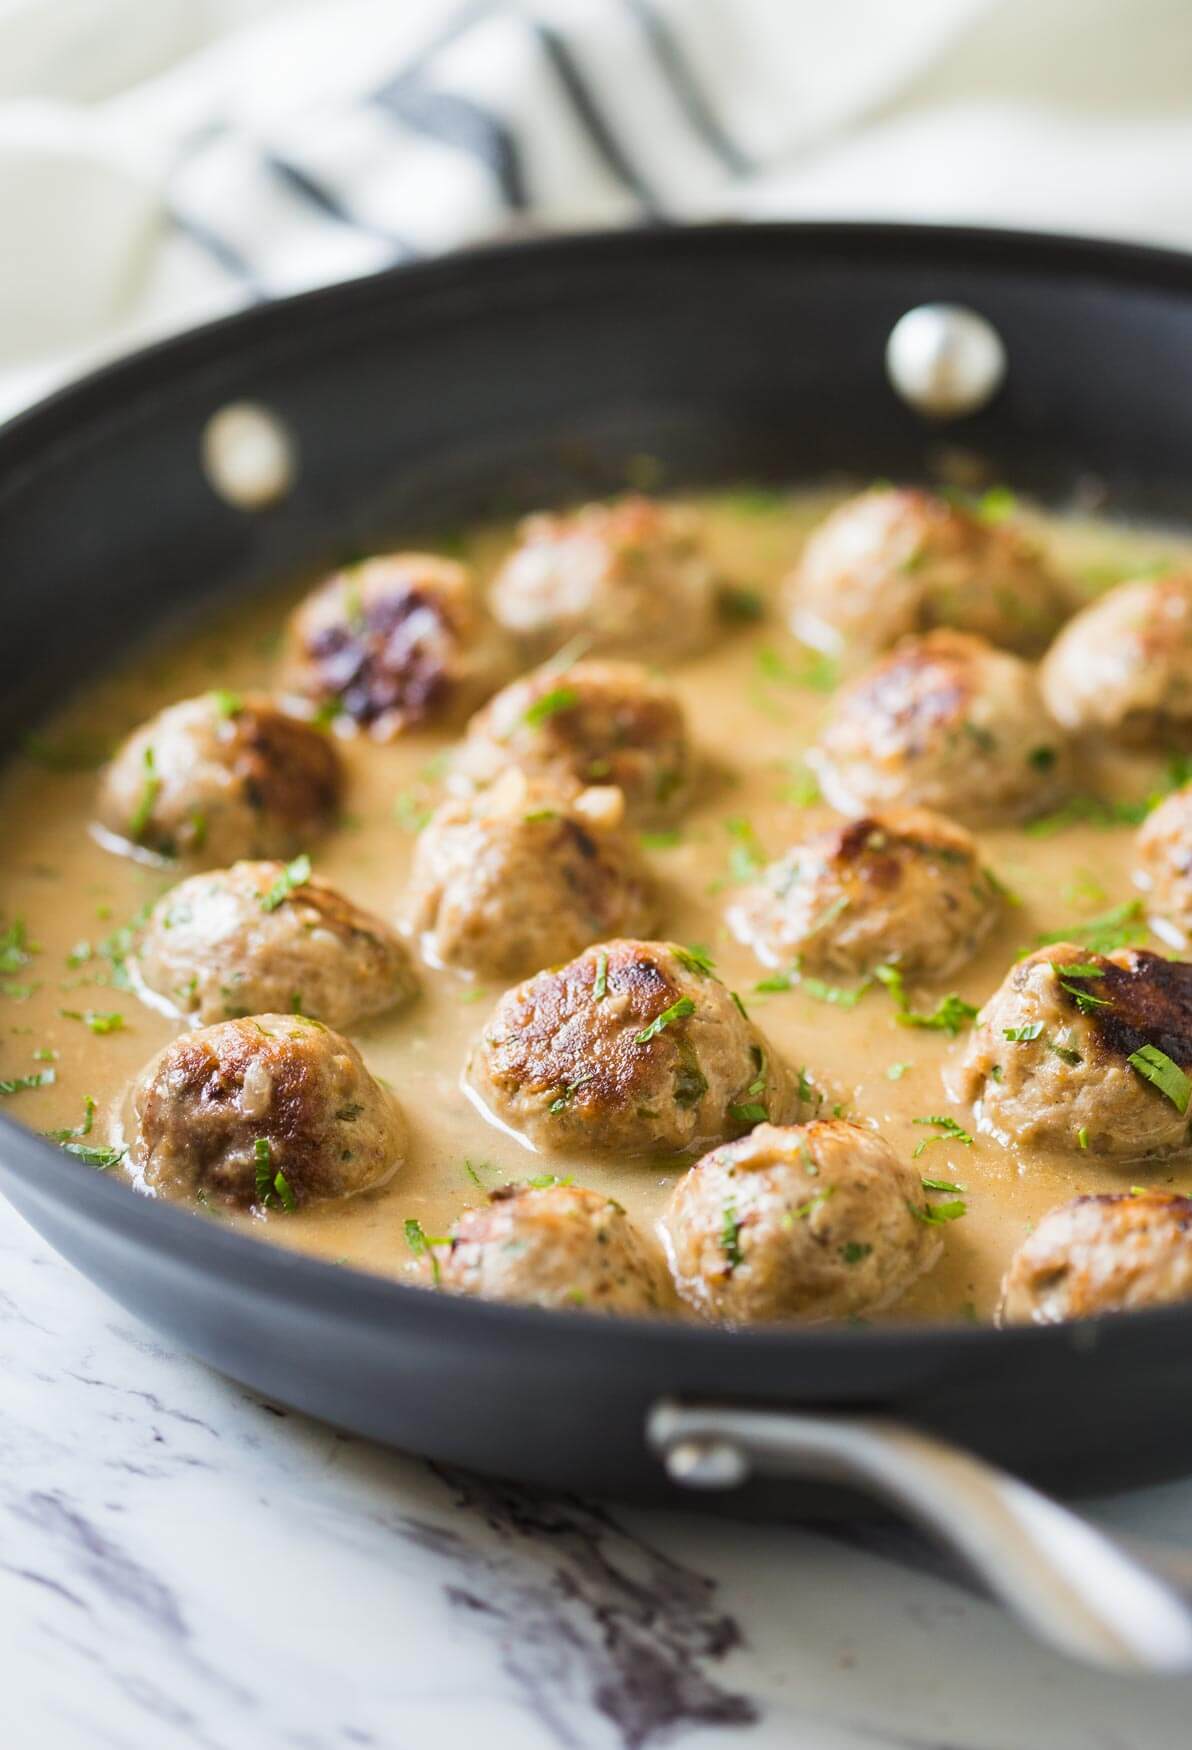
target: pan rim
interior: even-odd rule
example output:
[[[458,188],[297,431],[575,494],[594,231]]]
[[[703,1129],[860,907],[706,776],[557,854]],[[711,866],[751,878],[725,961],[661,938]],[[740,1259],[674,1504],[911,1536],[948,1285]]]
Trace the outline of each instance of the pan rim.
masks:
[[[566,1312],[441,1294],[259,1240],[144,1194],[71,1156],[13,1118],[0,1112],[0,1174],[16,1176],[34,1200],[49,1200],[212,1279],[231,1278],[260,1297],[375,1325],[440,1330],[445,1336],[506,1338],[548,1346],[600,1336],[606,1348],[640,1355],[769,1361],[894,1354],[924,1363],[983,1356],[992,1343],[1008,1358],[1112,1348],[1120,1360],[1155,1353],[1192,1332],[1192,1303],[1045,1326],[998,1327],[949,1322],[726,1328],[675,1319],[612,1318],[578,1308]],[[0,424],[0,502],[62,453],[63,441],[94,441],[94,424],[139,401],[144,390],[169,391],[161,375],[186,373],[210,358],[230,359],[265,336],[280,345],[310,344],[309,318],[347,323],[353,314],[451,289],[492,305],[497,275],[512,274],[516,297],[525,298],[525,279],[594,257],[635,259],[691,251],[712,259],[758,246],[883,263],[937,258],[954,266],[1056,273],[1064,279],[1192,296],[1192,252],[1086,236],[1005,228],[858,222],[720,221],[700,225],[584,231],[477,247],[256,304],[177,332],[100,365]]]

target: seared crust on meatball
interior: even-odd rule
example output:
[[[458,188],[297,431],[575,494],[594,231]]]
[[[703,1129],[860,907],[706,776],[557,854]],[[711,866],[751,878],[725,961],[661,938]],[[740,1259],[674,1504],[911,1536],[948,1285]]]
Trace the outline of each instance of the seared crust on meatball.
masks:
[[[295,885],[294,871],[278,861],[259,861],[193,876],[169,890],[151,911],[132,965],[137,982],[171,1013],[194,1018],[201,1023],[262,1013],[296,1011],[340,1029],[411,1000],[418,988],[405,944],[385,922],[360,908],[330,884],[312,877]]]
[[[1137,859],[1136,880],[1147,896],[1149,912],[1161,933],[1181,947],[1192,939],[1192,785],[1186,785],[1169,796],[1146,818],[1137,835]]]
[[[471,1053],[464,1082],[491,1118],[536,1148],[638,1155],[698,1149],[742,1131],[765,1116],[781,1121],[799,1115],[799,1083],[697,952],[662,942],[615,940],[589,949],[561,969],[545,971],[504,994]]]
[[[290,621],[286,683],[319,705],[331,705],[382,740],[429,719],[452,719],[471,709],[498,683],[503,663],[499,640],[477,611],[470,572],[458,563],[426,553],[400,552],[370,559],[331,577],[303,602]]]
[[[146,1067],[132,1089],[130,1163],[141,1186],[150,1192],[176,1199],[204,1198],[240,1207],[288,1211],[316,1201],[359,1193],[383,1184],[400,1164],[405,1144],[405,1125],[395,1097],[370,1075],[354,1045],[316,1021],[301,1016],[269,1014],[226,1022],[180,1035]]]
[[[1050,1324],[1073,1318],[1174,1303],[1192,1298],[1192,1199],[1182,1195],[1151,1191],[1082,1197],[1048,1213],[1014,1255],[1003,1280],[1000,1322]]]
[[[648,934],[659,923],[658,891],[641,855],[623,827],[624,803],[620,790],[602,788],[567,793],[511,768],[488,790],[470,798],[450,798],[438,808],[419,837],[404,912],[405,926],[420,936],[428,962],[506,981],[570,959],[590,943],[612,936]]]
[[[497,695],[472,721],[456,762],[456,773],[474,784],[486,784],[511,765],[564,786],[613,785],[623,792],[630,817],[640,824],[660,824],[678,817],[689,801],[694,779],[694,760],[682,706],[670,685],[638,664],[584,661],[562,670],[546,667],[518,679]]]
[[[693,514],[633,494],[614,502],[589,504],[567,513],[538,513],[520,524],[518,544],[492,580],[490,603],[498,623],[543,655],[579,634],[594,652],[630,656],[646,649],[655,661],[675,660],[708,644],[715,625],[716,574],[705,553]]]
[[[607,1195],[568,1184],[539,1187],[512,1185],[493,1193],[485,1205],[465,1212],[454,1225],[448,1245],[432,1244],[425,1271],[442,1289],[492,1300],[628,1315],[646,1315],[663,1310],[671,1299],[664,1265],[654,1246],[635,1229],[621,1205]]]
[[[1148,951],[1126,948],[1103,956],[1069,943],[1045,947],[1016,964],[982,1011],[952,1085],[953,1096],[973,1103],[979,1127],[1003,1142],[1064,1147],[1131,1161],[1159,1157],[1187,1147],[1189,1126],[1186,1094],[1174,1100],[1164,1089],[1162,1055],[1178,1073],[1167,1080],[1179,1096],[1178,1072],[1192,1070],[1192,965],[1171,961]],[[1146,1058],[1158,1064],[1159,1082],[1148,1078]],[[1130,1063],[1141,1052],[1145,1061]]]
[[[918,1176],[877,1133],[844,1119],[789,1126],[760,1125],[750,1135],[708,1153],[679,1181],[661,1225],[677,1289],[683,1299],[706,1316],[736,1324],[782,1320],[817,1320],[854,1316],[887,1308],[934,1263],[941,1249],[938,1230],[923,1218],[924,1197]]]
[[[220,866],[242,858],[290,857],[328,828],[339,809],[345,780],[339,755],[325,734],[282,711],[266,697],[213,692],[170,706],[134,732],[115,755],[102,779],[97,812],[101,826],[127,844],[203,868]]]
[[[982,637],[993,644],[1030,656],[1042,651],[1064,619],[1068,605],[1064,587],[1049,570],[1037,545],[1011,524],[992,522],[973,511],[924,490],[874,488],[840,505],[813,531],[785,588],[791,627],[800,640],[835,654],[875,655],[906,636],[946,626]]]
[[[895,961],[908,976],[942,977],[969,960],[998,919],[1002,890],[981,864],[977,843],[966,830],[926,810],[889,810],[841,823],[796,846],[739,893],[726,912],[731,929],[766,965],[783,966],[797,960],[804,971],[849,976],[870,972],[876,965]]]
[[[971,822],[1011,821],[1035,815],[1053,806],[1068,782],[1069,756],[1064,739],[1043,708],[1032,669],[1016,657],[965,634],[943,630],[907,640],[838,693],[818,745],[809,756],[829,801],[844,812],[855,813],[896,804],[929,807]]]
[[[1043,662],[1040,677],[1044,698],[1054,719],[1072,734],[1111,734],[1116,740],[1135,745],[1192,746],[1192,575],[1192,571],[1169,576],[1123,582],[1081,611],[1060,633]]]

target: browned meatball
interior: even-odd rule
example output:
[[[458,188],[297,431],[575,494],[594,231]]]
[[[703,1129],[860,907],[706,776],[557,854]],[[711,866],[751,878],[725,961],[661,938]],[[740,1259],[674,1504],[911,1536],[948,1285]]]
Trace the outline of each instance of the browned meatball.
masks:
[[[857,813],[896,804],[928,807],[974,822],[1014,820],[1037,814],[1054,805],[1069,779],[1069,755],[1062,735],[1048,716],[1039,697],[1033,671],[1018,658],[965,634],[942,630],[906,641],[838,693],[817,747],[809,756],[829,800],[844,812]]]
[[[784,1127],[761,1124],[751,1134],[705,1155],[678,1183],[661,1225],[679,1294],[705,1316],[734,1323],[848,1317],[888,1308],[940,1254],[939,1230],[927,1220],[920,1178],[876,1133],[860,1125],[841,1119]]]
[[[614,785],[623,792],[630,817],[640,824],[660,824],[678,817],[689,801],[694,777],[694,761],[684,714],[676,694],[666,682],[635,663],[581,662],[561,671],[545,667],[510,684],[473,719],[456,764],[457,773],[473,783],[486,784],[511,765],[564,786]]]
[[[1192,1198],[1150,1191],[1082,1197],[1050,1212],[1015,1253],[1002,1284],[1001,1322],[1042,1324],[1192,1299]]]
[[[318,704],[332,706],[382,740],[429,719],[456,718],[473,707],[498,683],[505,656],[492,629],[486,626],[476,608],[470,574],[460,564],[425,553],[395,553],[368,560],[332,577],[303,602],[290,623],[286,683]]]
[[[635,1229],[620,1204],[605,1194],[562,1183],[548,1186],[508,1186],[494,1193],[484,1206],[465,1212],[454,1225],[448,1245],[431,1243],[424,1275],[446,1290],[492,1300],[629,1315],[647,1315],[664,1309],[671,1300],[665,1267],[654,1246]]]
[[[704,954],[667,943],[618,940],[593,947],[562,968],[543,972],[504,994],[470,1056],[465,1083],[491,1118],[536,1148],[637,1155],[696,1149],[740,1132],[767,1116],[781,1121],[798,1115],[800,1096],[796,1079],[709,968]]]
[[[1149,912],[1157,932],[1182,949],[1192,940],[1192,785],[1187,785],[1169,796],[1145,820],[1138,834],[1136,882],[1147,894]]]
[[[782,966],[797,962],[805,972],[858,976],[885,962],[896,962],[908,976],[945,977],[970,958],[998,920],[1002,890],[981,864],[977,842],[961,827],[925,810],[889,810],[834,826],[794,848],[740,892],[726,914],[733,930],[767,965]]]
[[[1101,956],[1069,943],[1043,948],[1016,964],[981,1013],[960,1066],[950,1077],[954,1096],[973,1103],[979,1126],[1002,1142],[1067,1147],[1128,1161],[1161,1156],[1188,1146],[1188,1071],[1192,1069],[1192,966],[1132,948]]]
[[[1067,606],[1065,589],[1048,568],[1036,544],[1011,524],[995,523],[954,502],[923,490],[875,488],[840,505],[812,534],[786,587],[791,628],[799,639],[837,655],[875,655],[908,635],[946,626],[977,635],[992,643],[1028,655],[1041,651],[1063,621]]]
[[[647,650],[655,661],[675,660],[709,643],[715,626],[716,577],[691,514],[635,495],[610,503],[594,503],[566,513],[540,513],[522,522],[518,544],[493,579],[490,600],[497,621],[541,655],[558,648],[578,634],[594,652],[611,655],[634,655]]]
[[[170,706],[133,733],[116,754],[103,776],[98,803],[99,823],[120,842],[203,868],[225,865],[241,858],[291,857],[329,827],[339,808],[345,783],[337,749],[318,730],[282,712],[269,698],[214,692]]]
[[[468,799],[449,799],[438,808],[418,840],[404,916],[407,927],[420,936],[427,961],[496,979],[513,979],[569,959],[589,943],[611,936],[647,934],[660,921],[656,887],[635,844],[623,829],[624,802],[620,790],[602,788],[567,793],[511,769],[488,790]]]
[[[248,1208],[289,1211],[312,1202],[356,1194],[383,1184],[400,1164],[405,1144],[405,1125],[395,1097],[370,1075],[354,1045],[318,1022],[301,1016],[265,1014],[183,1033],[148,1064],[131,1091],[130,1164],[144,1190],[175,1199],[197,1198]]]
[[[1044,699],[1055,720],[1073,734],[1109,734],[1119,741],[1137,745],[1192,746],[1192,570],[1188,573],[1123,582],[1086,607],[1063,629],[1045,658],[1040,676]]]
[[[202,1023],[259,1013],[297,1011],[341,1028],[410,1000],[418,989],[406,947],[388,925],[303,868],[270,861],[237,863],[230,868],[195,875],[173,887],[154,907],[140,940],[132,969],[140,989],[169,1013],[193,1017]]]

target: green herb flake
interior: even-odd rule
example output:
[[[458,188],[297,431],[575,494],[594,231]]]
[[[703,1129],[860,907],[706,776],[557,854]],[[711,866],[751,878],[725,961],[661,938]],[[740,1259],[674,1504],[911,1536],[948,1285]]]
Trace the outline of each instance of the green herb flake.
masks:
[[[897,1024],[921,1029],[942,1031],[954,1038],[976,1018],[979,1009],[952,992],[942,998],[933,1011],[917,1011],[910,1008],[902,972],[894,964],[878,965],[874,970],[874,976],[886,987],[895,1003]]]
[[[56,1080],[56,1071],[52,1068],[20,1077],[0,1080],[0,1096],[10,1096],[22,1091],[53,1085]]]
[[[593,985],[593,1000],[598,1001],[604,999],[607,994],[608,986],[608,954],[606,950],[602,949],[598,952],[596,964],[596,973]]]
[[[1129,1056],[1128,1061],[1138,1074],[1158,1088],[1183,1116],[1187,1113],[1192,1093],[1192,1082],[1182,1069],[1165,1053],[1155,1046],[1148,1044]]]
[[[698,976],[714,976],[715,966],[713,956],[707,948],[699,944],[687,945],[671,944],[671,950],[674,956],[686,970]]]
[[[918,1159],[929,1145],[951,1139],[962,1146],[972,1147],[973,1137],[951,1116],[932,1115],[913,1119],[913,1123],[918,1126],[932,1127],[941,1133],[923,1140],[914,1148],[912,1158]],[[957,1189],[951,1186],[943,1186],[942,1189]]]
[[[162,781],[156,771],[154,748],[150,745],[145,748],[143,756],[143,779],[141,793],[129,821],[128,829],[129,837],[133,842],[139,842],[145,833],[151,819],[161,788]]]
[[[87,1145],[80,1142],[68,1142],[63,1145],[65,1151],[100,1171],[106,1171],[120,1164],[128,1151],[123,1147],[104,1147]]]
[[[724,1207],[720,1238],[721,1245],[729,1270],[733,1270],[743,1263],[743,1255],[740,1244],[741,1224],[737,1217],[735,1207],[730,1204]]]
[[[958,1198],[943,1203],[919,1205],[908,1202],[907,1206],[913,1216],[922,1223],[929,1225],[942,1225],[961,1218],[967,1213],[967,1205],[964,1199]]]
[[[101,1036],[124,1030],[126,1025],[124,1015],[119,1012],[102,1012],[90,1009],[83,1011],[60,1009],[60,1014],[65,1018],[73,1019],[85,1024],[94,1035]]]
[[[267,1137],[257,1137],[253,1144],[256,1200],[264,1206],[268,1205],[273,1195],[273,1175],[271,1143]]]
[[[885,1073],[887,1079],[894,1082],[900,1081],[906,1073],[914,1066],[908,1062],[894,1062],[887,1066]]]
[[[849,1241],[840,1247],[840,1255],[845,1264],[854,1265],[861,1262],[872,1253],[872,1245],[868,1243]]]
[[[766,604],[765,598],[759,591],[739,585],[723,584],[716,591],[716,607],[720,618],[731,624],[755,623],[764,617]]]
[[[243,699],[241,695],[233,691],[225,689],[215,689],[208,695],[221,717],[228,719],[236,717],[243,708]]]
[[[1030,1043],[1039,1039],[1043,1031],[1043,1021],[1034,1021],[1015,1026],[1003,1028],[1003,1036],[1007,1041],[1015,1043]]]
[[[635,1036],[635,1043],[640,1044],[648,1043],[673,1023],[694,1014],[696,1005],[691,997],[682,997],[663,1011]]]
[[[535,698],[523,713],[523,723],[529,727],[537,727],[555,715],[573,708],[579,703],[579,692],[572,686],[560,686],[551,689]]]
[[[259,900],[261,910],[270,913],[279,908],[294,892],[310,880],[312,872],[311,857],[303,853],[288,863],[274,884]]]
[[[733,842],[730,852],[730,874],[735,881],[746,882],[759,873],[766,863],[766,854],[750,821],[743,817],[729,817],[723,825]]]
[[[1081,1127],[1077,1133],[1077,1144],[1079,1149],[1083,1151],[1087,1151],[1089,1147],[1090,1137],[1087,1127]]]

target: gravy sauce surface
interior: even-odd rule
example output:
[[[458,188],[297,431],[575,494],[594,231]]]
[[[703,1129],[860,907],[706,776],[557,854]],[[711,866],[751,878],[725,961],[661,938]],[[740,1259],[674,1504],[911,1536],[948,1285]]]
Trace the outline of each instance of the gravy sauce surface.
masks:
[[[41,1130],[80,1125],[88,1095],[98,1103],[89,1142],[104,1145],[114,1133],[125,1084],[177,1029],[118,983],[123,931],[178,875],[110,854],[89,833],[96,772],[60,770],[81,744],[110,744],[169,702],[212,688],[270,688],[278,628],[298,591],[250,603],[182,643],[135,656],[121,673],[95,681],[0,779],[0,932],[22,918],[36,954],[0,954],[0,1078],[16,1079],[53,1067],[55,1083],[4,1097],[4,1113]],[[825,1003],[797,987],[768,995],[754,990],[767,971],[728,934],[722,916],[733,873],[760,847],[769,859],[832,817],[814,795],[802,758],[828,701],[832,667],[791,640],[775,606],[757,624],[731,628],[707,656],[671,671],[709,771],[697,804],[675,835],[646,837],[649,857],[669,899],[665,936],[709,947],[724,981],[740,993],[777,1050],[809,1069],[847,1113],[875,1123],[904,1156],[936,1132],[914,1120],[949,1113],[971,1131],[971,1114],[948,1104],[940,1072],[963,1038],[901,1026],[883,988]],[[686,1161],[618,1164],[531,1153],[485,1120],[459,1089],[460,1067],[499,991],[421,965],[422,997],[412,1006],[352,1032],[370,1067],[396,1088],[411,1126],[410,1161],[381,1192],[296,1215],[210,1215],[266,1239],[381,1274],[403,1276],[412,1266],[402,1224],[415,1217],[428,1235],[444,1235],[459,1212],[505,1181],[552,1173],[613,1194],[643,1226],[652,1226]],[[943,1259],[890,1317],[928,1319],[989,1318],[1009,1254],[1046,1210],[1081,1192],[1124,1190],[1137,1183],[1192,1192],[1192,1161],[1126,1168],[1085,1156],[1008,1149],[976,1134],[970,1147],[943,1135],[919,1157],[924,1175],[963,1184],[968,1214],[947,1226]],[[1069,929],[1132,898],[1132,825],[1048,824],[978,833],[986,860],[1017,900],[978,957],[945,985],[915,991],[916,1007],[930,1009],[949,990],[978,1005],[996,988],[1014,957],[1044,933]],[[348,810],[339,829],[310,848],[317,872],[384,917],[394,916],[420,820],[442,795],[449,734],[420,731],[383,746],[357,735],[341,742],[349,774]],[[696,499],[724,573],[771,600],[805,533],[836,500],[818,492],[783,497],[735,493]],[[1061,565],[1092,590],[1150,567],[1192,557],[1192,543],[1169,533],[1025,514]],[[1163,759],[1108,756],[1081,786],[1109,797],[1140,799],[1164,783]],[[465,553],[485,579],[511,539],[508,528],[491,528],[468,537]]]

